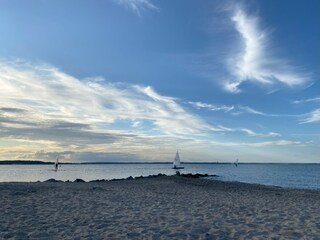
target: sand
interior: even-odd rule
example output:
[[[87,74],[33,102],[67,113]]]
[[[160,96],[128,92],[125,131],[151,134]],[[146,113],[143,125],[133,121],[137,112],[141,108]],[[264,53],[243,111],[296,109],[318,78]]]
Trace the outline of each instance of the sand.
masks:
[[[201,179],[192,179],[175,176],[144,179],[88,183],[0,183],[0,239],[309,239],[320,239],[320,191],[286,189],[273,187],[236,183],[230,183]]]

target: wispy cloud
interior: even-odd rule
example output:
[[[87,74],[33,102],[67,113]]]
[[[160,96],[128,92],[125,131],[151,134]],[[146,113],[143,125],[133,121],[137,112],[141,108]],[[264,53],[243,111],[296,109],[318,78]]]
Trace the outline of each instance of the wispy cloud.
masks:
[[[317,109],[309,113],[305,114],[303,120],[302,118],[301,123],[315,123],[320,122],[320,108]]]
[[[300,122],[301,124],[310,123],[315,123],[320,122],[320,108],[318,108],[310,112],[303,114],[300,115]],[[293,104],[316,104],[318,107],[320,102],[320,98],[318,95],[317,97],[302,99],[292,101]]]
[[[256,142],[252,143],[244,142],[219,142],[211,141],[210,143],[213,145],[231,147],[237,147],[241,146],[254,147],[261,147],[274,146],[278,146],[301,145],[305,144],[305,143],[298,141],[294,141],[283,139],[281,140],[270,141]]]
[[[45,152],[59,152],[72,151],[82,153],[108,153],[136,154],[136,158],[163,159],[165,150],[157,155],[154,148],[163,148],[169,151],[175,146],[183,144],[187,141],[194,143],[199,139],[212,137],[216,132],[233,133],[237,132],[253,137],[276,137],[274,133],[261,134],[246,128],[237,128],[233,129],[223,126],[209,124],[198,116],[188,111],[181,106],[177,99],[159,94],[151,86],[132,85],[124,83],[114,83],[106,81],[100,77],[81,79],[71,76],[52,66],[44,64],[33,64],[21,61],[9,61],[1,60],[0,65],[0,83],[1,87],[0,104],[0,140],[10,142],[9,147],[0,151],[3,157],[12,156],[13,153],[17,153],[16,157],[23,156],[31,156],[38,157],[37,153],[46,148]],[[200,107],[209,107],[213,110],[232,111],[231,107],[225,106],[204,105],[199,102],[192,105]],[[80,158],[80,155],[70,154]]]
[[[277,83],[281,83],[292,87],[295,86],[304,84],[311,80],[311,75],[302,71],[297,70],[298,68],[291,65],[288,60],[277,57],[270,54],[270,45],[271,45],[267,30],[262,30],[259,25],[259,18],[256,16],[251,16],[247,14],[243,8],[237,7],[233,14],[231,19],[234,24],[235,29],[240,35],[243,45],[243,49],[238,53],[234,53],[228,60],[228,66],[232,77],[224,83],[225,90],[235,93],[240,91],[240,85],[244,82],[249,81],[259,84],[271,86]]]
[[[279,114],[272,114],[263,112],[252,108],[252,107],[240,105],[229,105],[231,106],[225,105],[213,104],[201,102],[188,102],[189,104],[197,109],[206,109],[210,111],[222,111],[226,113],[230,113],[232,115],[236,116],[244,114],[250,114],[263,116],[268,117],[298,117],[302,115]]]
[[[299,141],[282,140],[277,140],[279,141],[270,141],[260,142],[249,144],[252,146],[258,147],[273,146],[271,145],[278,146],[295,145],[299,145],[303,144]]]
[[[287,118],[294,118],[301,123],[310,123],[319,122],[320,120],[320,109],[317,109],[308,113],[294,114],[272,114],[259,111],[247,106],[243,106],[239,105],[234,109],[236,110],[231,112],[231,115],[235,115],[236,116],[247,113],[248,114],[258,115],[261,116],[268,117]]]
[[[202,102],[188,102],[189,104],[198,109],[202,109],[203,108],[207,109],[211,111],[221,111],[228,112],[233,110],[234,108],[234,106],[221,105],[215,104],[210,104]]]
[[[195,139],[205,134],[209,134],[223,129],[209,125],[199,117],[188,112],[178,103],[176,99],[158,94],[152,87],[109,82],[100,77],[83,79],[79,79],[67,74],[52,66],[44,64],[33,64],[21,61],[10,62],[4,60],[0,62],[0,84],[2,92],[0,96],[0,141],[8,143],[8,147],[0,151],[0,158],[19,158],[23,156],[31,156],[38,157],[35,153],[43,149],[47,152],[62,152],[69,150],[78,152],[77,158],[81,152],[110,153],[134,154],[144,159],[154,160],[165,159],[162,157],[178,145],[183,143],[185,139]],[[158,148],[165,148],[160,153]]]
[[[238,130],[244,132],[247,134],[247,135],[257,137],[280,137],[281,135],[279,133],[271,132],[265,134],[259,133],[257,133],[249,129],[243,128]]]
[[[244,133],[249,136],[254,137],[263,137],[261,138],[270,137],[280,137],[281,135],[281,134],[274,132],[262,133],[258,133],[250,129],[246,128],[229,128],[221,126],[218,126],[223,129],[225,130],[223,131],[230,132],[240,132]]]
[[[300,104],[312,102],[320,102],[320,96],[317,97],[304,99],[296,100],[292,101],[292,103],[296,104]]]
[[[195,134],[202,131],[219,130],[207,124],[198,117],[187,112],[172,98],[160,95],[150,86],[131,85],[123,83],[112,83],[101,80],[97,81],[93,78],[83,81],[62,72],[54,67],[46,65],[33,65],[29,63],[12,63],[0,62],[0,83],[2,87],[1,102],[1,111],[5,111],[4,117],[9,121],[17,120],[17,114],[13,115],[17,110],[22,111],[29,112],[28,118],[24,118],[24,124],[34,122],[38,124],[43,123],[69,122],[83,124],[89,124],[92,131],[101,130],[101,125],[112,124],[119,120],[125,119],[132,122],[136,122],[140,120],[151,121],[160,130],[168,134]]]
[[[247,106],[239,106],[239,109],[246,111],[248,113],[259,115],[271,115],[269,114],[264,113],[260,111],[259,111]]]
[[[137,14],[140,17],[142,12],[150,9],[151,10],[159,10],[159,8],[152,3],[151,2],[150,0],[114,0],[115,2],[124,7],[131,10]]]
[[[268,113],[260,111],[259,111],[248,106],[237,105],[239,106],[237,106],[239,110],[237,113],[238,114],[248,113],[249,114],[258,115],[268,117],[298,117],[301,115],[289,114],[276,114]]]

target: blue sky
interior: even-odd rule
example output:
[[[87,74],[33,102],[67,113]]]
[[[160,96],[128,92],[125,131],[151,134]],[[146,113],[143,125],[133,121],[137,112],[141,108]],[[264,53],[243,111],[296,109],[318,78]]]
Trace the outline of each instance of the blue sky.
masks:
[[[238,158],[244,162],[319,162],[320,124],[320,91],[319,74],[320,56],[319,1],[313,0],[210,1],[182,0],[169,1],[151,0],[98,0],[94,1],[76,0],[63,1],[35,0],[24,1],[12,0],[0,0],[0,83],[2,91],[0,98],[0,159],[28,159],[51,160],[58,154],[66,161],[171,161],[177,148],[183,161],[221,161],[232,162]]]

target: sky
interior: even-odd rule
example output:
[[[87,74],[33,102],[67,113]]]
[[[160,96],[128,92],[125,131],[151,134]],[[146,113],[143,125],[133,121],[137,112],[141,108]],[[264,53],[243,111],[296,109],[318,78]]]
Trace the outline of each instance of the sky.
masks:
[[[320,85],[319,75],[320,63],[320,0],[262,0],[258,1],[178,0],[171,1],[159,0],[27,0],[0,0],[0,160],[34,160],[53,161],[58,154],[64,162],[124,161],[129,162],[158,161],[172,161],[178,149],[183,162],[234,162],[236,158],[241,162],[276,162],[320,163]]]

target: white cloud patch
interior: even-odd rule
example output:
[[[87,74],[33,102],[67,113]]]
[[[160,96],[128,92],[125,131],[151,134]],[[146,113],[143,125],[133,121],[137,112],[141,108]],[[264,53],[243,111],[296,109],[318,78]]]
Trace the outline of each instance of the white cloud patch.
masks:
[[[256,115],[258,115],[266,117],[298,117],[301,115],[287,114],[278,114],[266,113],[252,108],[248,106],[245,106],[239,105],[237,106],[239,111],[235,113],[237,113],[237,115],[245,113]]]
[[[320,108],[318,108],[306,114],[301,114],[300,117],[301,117],[300,122],[301,124],[310,123],[316,123],[320,122]],[[315,96],[317,97],[302,99],[292,101],[293,104],[315,104],[318,106],[320,102],[320,96]]]
[[[306,114],[301,114],[300,116],[301,118],[300,123],[304,124],[305,123],[315,123],[320,122],[320,108],[318,108]],[[315,96],[317,97],[302,99],[292,101],[293,104],[314,104],[317,106],[319,106],[320,100],[320,96]]]
[[[263,112],[252,108],[253,107],[238,105],[231,105],[229,106],[227,105],[213,104],[201,102],[188,102],[190,105],[197,109],[205,109],[211,111],[222,111],[226,113],[230,113],[232,115],[236,116],[244,114],[250,114],[263,116],[268,117],[297,117],[301,115],[280,114],[272,114]]]
[[[39,157],[36,152],[43,150],[53,152],[75,151],[79,155],[72,155],[76,161],[82,153],[99,153],[109,159],[106,153],[118,153],[124,156],[133,154],[141,159],[150,160],[163,160],[187,139],[193,140],[205,134],[209,135],[215,131],[223,131],[223,129],[209,125],[199,117],[188,112],[179,105],[176,99],[158,94],[152,87],[108,82],[101,77],[80,79],[67,74],[52,66],[44,64],[32,64],[20,61],[10,62],[2,60],[0,64],[0,84],[1,88],[0,101],[0,141],[3,147],[0,153],[0,159],[19,159],[30,156]]]
[[[14,109],[18,109],[25,112],[24,116],[29,116],[23,119],[23,114],[19,114],[22,120],[21,124],[40,123],[46,124],[60,122],[69,122],[89,125],[91,131],[100,131],[103,124],[107,125],[123,119],[131,121],[135,127],[140,120],[147,120],[151,121],[163,132],[167,134],[195,134],[204,131],[220,131],[220,129],[212,127],[204,122],[198,117],[187,112],[172,98],[160,95],[153,90],[150,86],[144,86],[112,83],[100,80],[98,81],[92,78],[82,81],[74,77],[64,73],[54,67],[46,65],[34,65],[27,63],[12,63],[0,62],[0,82],[2,93],[0,97],[1,101],[1,108],[7,111],[2,117],[4,117],[13,124],[13,117],[15,117],[14,121],[21,119],[16,116]]]
[[[257,133],[249,129],[243,128],[238,130],[244,132],[247,134],[247,135],[255,137],[280,137],[281,135],[279,133],[271,132],[265,134]]]
[[[225,113],[230,114],[234,116],[239,116],[244,114],[248,114],[257,115],[263,117],[287,118],[293,118],[303,124],[308,123],[313,123],[320,122],[320,109],[317,109],[308,113],[300,114],[276,114],[268,113],[260,111],[248,106],[238,105],[231,105],[229,106],[225,105],[213,104],[201,102],[187,102],[192,106],[197,109],[205,109],[209,111],[221,111]],[[250,136],[259,137],[277,137],[282,136],[278,133],[273,132],[265,133],[256,133],[250,129],[244,128],[230,128],[223,126],[217,126],[223,130],[227,132],[232,132],[239,131],[244,133]],[[317,102],[319,98],[311,98],[309,99],[299,100],[292,103],[300,103]]]
[[[218,126],[224,130],[224,131],[229,132],[240,132],[244,133],[249,136],[254,137],[264,137],[262,138],[269,137],[280,137],[281,135],[281,134],[273,132],[265,133],[258,133],[250,129],[246,128],[229,128],[221,126]]]
[[[207,109],[211,111],[221,111],[228,112],[233,110],[234,108],[234,106],[221,105],[215,104],[211,104],[200,102],[188,102],[189,104],[198,109],[203,109],[201,108]]]
[[[320,108],[317,109],[311,112],[304,115],[305,116],[301,121],[301,123],[315,123],[320,122]]]
[[[139,16],[141,16],[141,14],[143,11],[150,10],[159,10],[159,8],[153,4],[152,4],[150,0],[114,0],[115,2],[124,7],[131,10],[137,14]]]
[[[241,146],[254,147],[258,147],[277,146],[283,146],[296,145],[300,146],[304,144],[306,144],[305,143],[298,141],[294,141],[282,139],[282,140],[269,141],[257,142],[253,143],[243,142],[217,142],[211,141],[210,143],[213,145],[229,147],[237,147]]]
[[[311,98],[303,99],[292,101],[292,103],[297,104],[301,104],[313,102],[320,102],[320,96],[316,96],[318,97]]]
[[[224,87],[227,91],[235,93],[241,91],[240,88],[241,84],[247,81],[269,86],[281,83],[291,87],[304,84],[310,80],[310,74],[297,70],[298,68],[293,66],[288,63],[288,60],[275,57],[270,54],[270,43],[268,37],[268,32],[260,29],[258,17],[250,16],[241,8],[237,8],[232,17],[235,29],[240,35],[243,45],[243,49],[238,53],[229,58],[228,63],[230,72],[232,76],[231,79],[224,83]]]
[[[258,133],[246,128],[230,128],[223,126],[214,126],[186,110],[179,104],[177,99],[159,94],[151,86],[132,85],[124,83],[113,83],[105,81],[102,77],[79,79],[67,74],[52,66],[44,64],[33,64],[21,61],[11,62],[1,60],[0,65],[0,84],[1,88],[0,103],[0,141],[7,146],[0,151],[0,158],[6,159],[11,158],[17,159],[30,156],[39,157],[36,153],[40,151],[60,153],[71,151],[79,153],[70,155],[70,160],[74,157],[81,158],[79,154],[84,153],[83,157],[98,154],[100,159],[109,159],[108,153],[118,153],[122,156],[136,155],[135,159],[159,160],[164,159],[178,146],[189,144],[196,147],[197,140],[212,138],[215,132],[243,134],[252,137],[278,137],[277,133]],[[233,107],[213,105],[207,105],[199,102],[193,103],[194,107],[205,107],[214,111],[232,112]]]
[[[255,143],[249,144],[249,145],[257,147],[274,146],[278,146],[295,145],[299,145],[303,144],[299,141],[282,140],[277,140],[279,141],[268,141]]]
[[[241,110],[245,111],[244,112],[256,115],[263,115],[261,116],[269,115],[264,113],[260,111],[259,111],[247,106],[239,106],[238,108]]]

